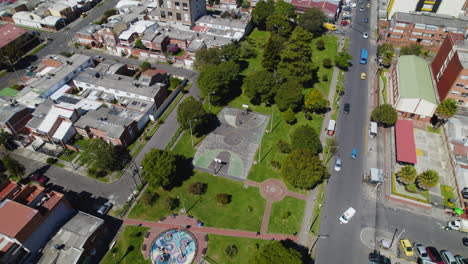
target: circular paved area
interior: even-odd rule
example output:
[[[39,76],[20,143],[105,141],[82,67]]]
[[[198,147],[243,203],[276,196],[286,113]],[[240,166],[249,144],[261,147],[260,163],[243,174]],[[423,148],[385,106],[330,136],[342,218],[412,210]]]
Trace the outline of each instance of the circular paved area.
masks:
[[[268,201],[274,202],[282,200],[286,195],[287,193],[287,189],[284,183],[278,180],[273,179],[269,179],[264,181],[260,184],[260,192],[262,196],[263,197]]]

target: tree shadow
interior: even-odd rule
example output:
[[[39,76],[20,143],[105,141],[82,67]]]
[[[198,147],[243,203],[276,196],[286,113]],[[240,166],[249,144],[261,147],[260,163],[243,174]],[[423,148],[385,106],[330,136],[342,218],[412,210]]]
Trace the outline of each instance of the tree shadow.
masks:
[[[312,69],[311,74],[311,80],[303,85],[306,87],[307,88],[313,88],[315,84],[320,82],[320,79],[318,75],[319,67],[315,67],[317,68]]]
[[[304,246],[300,245],[293,241],[289,239],[285,239],[287,240],[282,240],[280,241],[283,246],[287,248],[293,249],[297,251],[301,254],[302,263],[310,263],[311,259],[308,253],[308,248]]]
[[[240,70],[241,72],[248,68],[249,64],[246,60],[242,59],[241,59],[237,61],[238,66],[239,64]]]
[[[205,122],[196,127],[196,133],[193,133],[198,137],[202,137],[200,136],[206,135],[210,133],[220,126],[221,124],[217,116],[213,113],[207,113],[207,122]]]
[[[188,158],[183,156],[184,155],[176,155],[176,169],[175,178],[173,179],[169,185],[163,187],[164,190],[169,191],[174,188],[182,186],[183,182],[188,179],[192,176],[194,175],[194,167],[192,163],[193,158],[192,157]]]

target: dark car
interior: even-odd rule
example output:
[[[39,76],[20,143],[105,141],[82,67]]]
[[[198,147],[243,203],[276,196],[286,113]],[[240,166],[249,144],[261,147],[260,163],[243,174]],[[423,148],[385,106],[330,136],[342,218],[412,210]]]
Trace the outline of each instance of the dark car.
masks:
[[[464,237],[462,240],[462,242],[464,246],[468,246],[468,237]]]
[[[390,259],[376,252],[371,252],[373,253],[369,253],[369,258],[370,264],[391,264],[391,263]]]
[[[345,103],[344,106],[343,110],[344,112],[344,113],[348,114],[350,111],[350,104],[349,103]]]
[[[432,261],[438,264],[444,264],[444,263],[440,254],[436,248],[432,247],[427,247],[426,250],[428,254]]]
[[[466,187],[460,192],[462,192],[463,198],[468,199],[468,187]]]
[[[364,21],[364,23],[368,23],[368,18],[365,18]]]
[[[34,174],[29,177],[30,181],[38,184],[42,186],[46,185],[49,180],[49,178],[41,174]]]

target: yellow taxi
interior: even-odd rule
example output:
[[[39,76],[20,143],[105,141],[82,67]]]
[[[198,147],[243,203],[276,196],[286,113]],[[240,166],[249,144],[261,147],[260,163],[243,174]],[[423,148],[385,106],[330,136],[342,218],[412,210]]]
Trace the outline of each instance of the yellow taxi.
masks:
[[[367,8],[370,8],[371,6],[371,4],[369,2],[367,5]]]
[[[363,80],[367,79],[366,78],[366,73],[362,72],[361,75],[360,79],[361,78]]]
[[[409,240],[407,239],[401,239],[400,242],[402,249],[406,256],[413,256],[414,254],[414,252],[411,244]]]

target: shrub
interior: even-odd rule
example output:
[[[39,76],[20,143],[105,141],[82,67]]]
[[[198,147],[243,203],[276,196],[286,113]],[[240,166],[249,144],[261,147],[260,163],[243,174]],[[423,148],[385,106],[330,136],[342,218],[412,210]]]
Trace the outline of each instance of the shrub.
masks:
[[[332,62],[331,58],[324,58],[323,61],[323,66],[326,68],[331,68],[333,66],[333,62]]]
[[[159,198],[159,194],[148,188],[141,198],[142,202],[146,205],[151,205]]]
[[[207,185],[206,183],[200,182],[195,182],[191,184],[188,189],[188,192],[193,195],[200,195],[206,193]]]
[[[322,80],[323,82],[327,82],[328,80],[328,75],[327,74],[323,74],[322,76]]]
[[[307,120],[312,120],[313,118],[312,114],[308,112],[305,112],[304,114],[304,118]]]
[[[283,140],[280,139],[277,143],[277,145],[281,153],[290,153],[292,149],[291,150],[291,145],[287,142]]]
[[[180,50],[181,49],[177,46],[172,46],[174,47],[170,47],[168,50],[169,53],[174,54],[178,53]]]
[[[297,119],[294,112],[290,107],[289,109],[284,112],[283,115],[283,119],[286,123],[291,125],[297,122]]]
[[[325,49],[325,43],[322,39],[318,39],[320,40],[317,40],[316,45],[317,49],[321,51]]]
[[[218,203],[224,205],[229,204],[231,201],[232,196],[230,194],[224,193],[221,193],[217,194],[215,198]]]
[[[179,199],[170,197],[167,197],[164,202],[164,208],[167,210],[173,210],[179,206]]]
[[[279,161],[273,160],[269,162],[271,163],[269,164],[273,165],[271,166],[277,169],[280,169],[281,167],[281,163]]]
[[[290,217],[291,216],[291,212],[289,211],[283,211],[281,215],[281,218],[284,220]]]
[[[47,157],[46,163],[49,164],[53,164],[57,163],[58,160],[55,158],[49,157],[48,159]]]
[[[235,257],[238,253],[238,249],[236,245],[230,245],[226,247],[225,252],[227,256],[231,258]]]

